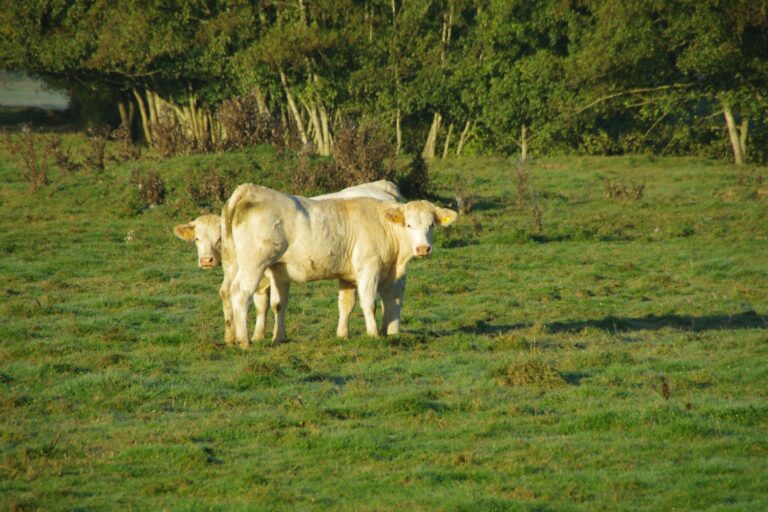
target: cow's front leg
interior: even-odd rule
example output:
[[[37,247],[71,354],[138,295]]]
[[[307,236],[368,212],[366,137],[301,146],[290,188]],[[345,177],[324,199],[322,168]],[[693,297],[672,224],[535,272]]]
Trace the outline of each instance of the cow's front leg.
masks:
[[[346,339],[349,337],[349,318],[356,302],[355,295],[355,285],[348,281],[339,278],[339,294],[338,299],[339,317],[337,329],[337,336]]]
[[[247,329],[247,313],[251,299],[264,273],[264,268],[257,268],[254,273],[243,271],[242,266],[238,271],[237,275],[231,287],[231,295],[232,312],[235,340],[243,349],[249,348],[250,344]]]
[[[285,341],[287,338],[285,323],[285,319],[289,296],[290,282],[288,279],[281,279],[274,276],[270,289],[272,308],[275,318],[272,341],[273,346]]]
[[[378,331],[375,316],[375,302],[378,285],[378,280],[377,276],[368,274],[358,278],[357,286],[361,309],[363,310],[366,326],[367,334],[373,337],[378,337]]]
[[[381,334],[386,335],[394,335],[399,333],[400,315],[404,293],[405,285],[405,275],[402,278],[394,282],[384,285],[380,287],[380,292],[383,308],[382,317]]]

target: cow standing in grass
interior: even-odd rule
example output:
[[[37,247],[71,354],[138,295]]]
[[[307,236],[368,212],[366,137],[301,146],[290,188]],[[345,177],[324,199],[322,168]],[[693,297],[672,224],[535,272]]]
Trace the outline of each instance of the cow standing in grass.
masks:
[[[260,186],[245,184],[239,186],[224,206],[222,213],[222,262],[225,269],[224,281],[220,290],[224,310],[227,342],[232,338],[244,348],[248,347],[246,318],[248,303],[268,270],[271,274],[273,309],[276,313],[273,343],[285,340],[285,310],[288,298],[288,288],[291,281],[302,282],[325,279],[338,279],[340,284],[338,336],[347,338],[349,315],[355,303],[356,288],[365,319],[367,333],[371,336],[379,335],[373,310],[377,293],[381,295],[383,306],[382,334],[396,334],[399,330],[400,302],[398,298],[399,284],[404,277],[407,263],[414,257],[425,257],[431,254],[434,225],[448,226],[456,219],[456,212],[436,206],[426,201],[415,201],[404,204],[387,203],[365,198],[319,201],[288,195]]]
[[[221,265],[221,216],[208,214],[200,216],[188,223],[174,227],[174,234],[181,239],[187,241],[195,241],[198,254],[198,267],[205,269],[210,269]],[[314,197],[315,200],[341,199],[347,198],[366,197],[387,202],[398,202],[402,200],[399,190],[396,185],[386,180],[380,180],[347,188],[337,192]],[[270,287],[271,273],[268,269],[253,296],[253,300],[257,315],[252,340],[256,341],[264,337],[266,330],[266,316],[270,301],[269,293]],[[396,303],[401,303],[405,285],[404,279],[397,284],[396,295]],[[226,337],[229,344],[233,339],[229,333]],[[273,302],[274,310],[280,302]],[[236,272],[236,267],[232,267],[232,272]],[[352,298],[354,304],[354,294]]]

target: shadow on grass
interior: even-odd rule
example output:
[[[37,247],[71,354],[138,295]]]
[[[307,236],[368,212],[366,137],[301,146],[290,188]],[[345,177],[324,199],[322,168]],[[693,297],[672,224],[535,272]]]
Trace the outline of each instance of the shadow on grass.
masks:
[[[744,329],[754,328],[768,329],[768,318],[753,311],[746,311],[730,315],[710,315],[700,316],[668,314],[659,316],[652,315],[636,318],[610,316],[600,319],[571,322],[555,322],[543,325],[544,331],[551,334],[579,332],[587,328],[593,328],[611,332],[651,331],[666,328],[672,328],[692,332],[699,332],[713,330]],[[526,323],[495,325],[481,321],[472,326],[461,327],[452,332],[438,333],[447,335],[457,333],[491,335],[498,335],[534,326]]]
[[[473,196],[471,198],[472,202],[471,211],[486,211],[506,208],[509,204],[509,201],[505,197],[489,196]],[[439,194],[428,193],[426,198],[430,201],[442,205],[447,205],[451,208],[457,208],[455,196]]]
[[[693,332],[736,329],[757,328],[768,329],[768,320],[754,311],[746,311],[730,315],[707,315],[703,316],[681,315],[649,315],[639,318],[632,318],[609,316],[599,320],[590,320],[578,322],[555,322],[546,326],[546,331],[552,333],[577,332],[587,328],[595,328],[611,332],[625,332],[649,330],[659,330],[665,328],[671,328]]]

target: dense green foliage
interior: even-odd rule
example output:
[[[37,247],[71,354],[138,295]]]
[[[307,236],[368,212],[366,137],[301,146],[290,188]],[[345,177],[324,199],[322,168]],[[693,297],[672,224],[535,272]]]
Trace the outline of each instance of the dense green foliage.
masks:
[[[213,118],[193,120],[194,111],[214,112],[221,102],[238,95],[255,95],[264,114],[275,116],[303,142],[313,142],[320,153],[329,155],[335,118],[371,116],[387,126],[392,139],[411,153],[424,152],[426,157],[460,153],[465,143],[475,152],[516,152],[521,145],[543,154],[564,150],[593,154],[616,154],[647,151],[768,162],[768,100],[764,93],[768,84],[768,4],[765,0],[597,0],[422,0],[160,1],[43,0],[34,2],[6,2],[0,12],[0,66],[35,72],[72,89],[84,109],[98,100],[122,105],[125,120],[132,105],[139,107],[146,139],[152,142],[152,124],[160,123],[161,105],[173,105],[180,120],[204,148],[208,138],[224,137]],[[724,112],[734,119],[726,130]]]
[[[248,352],[222,346],[222,317],[216,292],[222,273],[196,269],[194,248],[173,237],[171,226],[199,214],[183,183],[192,170],[229,169],[247,179],[286,190],[290,182],[285,160],[267,147],[255,147],[244,151],[107,165],[106,170],[50,176],[51,184],[32,192],[20,178],[21,161],[0,152],[0,294],[0,509],[15,509],[420,510],[760,510],[767,509],[768,251],[765,168],[745,169],[701,159],[634,157],[549,158],[533,161],[522,208],[517,207],[515,169],[509,160],[494,158],[447,159],[429,169],[435,201],[446,204],[458,195],[468,211],[448,231],[438,233],[434,257],[410,264],[401,336],[379,340],[364,337],[361,314],[354,312],[350,341],[335,339],[335,282],[294,285],[288,313],[289,343],[273,349],[258,343]],[[139,165],[165,180],[165,203],[139,212],[131,206],[131,172]],[[645,185],[643,197],[606,198],[604,182]],[[64,144],[85,144],[67,135]]]

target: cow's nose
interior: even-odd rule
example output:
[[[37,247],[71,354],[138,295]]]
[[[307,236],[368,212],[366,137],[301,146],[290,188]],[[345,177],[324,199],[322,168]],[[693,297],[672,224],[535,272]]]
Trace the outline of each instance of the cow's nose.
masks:
[[[421,245],[423,246],[418,246],[416,249],[416,255],[419,256],[428,256],[431,254],[432,248],[430,245]]]
[[[199,259],[199,265],[204,267],[207,266],[213,266],[214,264],[214,258],[212,257],[202,257],[200,258]]]

